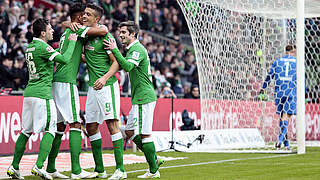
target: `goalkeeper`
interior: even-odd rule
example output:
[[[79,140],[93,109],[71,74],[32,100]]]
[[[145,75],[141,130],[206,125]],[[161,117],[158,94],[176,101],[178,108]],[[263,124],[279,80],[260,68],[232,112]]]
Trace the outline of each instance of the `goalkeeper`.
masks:
[[[280,124],[279,122],[280,129],[279,133],[278,140],[275,145],[276,149],[280,149],[282,142],[286,150],[289,150],[289,143],[287,134],[288,128],[288,124],[291,116],[296,114],[297,95],[297,91],[296,84],[297,86],[296,75],[296,45],[287,45],[285,50],[286,54],[282,57],[277,59],[273,62],[272,66],[267,75],[260,92],[259,98],[262,100],[266,100],[266,96],[264,93],[264,89],[267,88],[273,78],[275,81],[275,90],[274,88],[275,95],[276,113],[280,115]]]

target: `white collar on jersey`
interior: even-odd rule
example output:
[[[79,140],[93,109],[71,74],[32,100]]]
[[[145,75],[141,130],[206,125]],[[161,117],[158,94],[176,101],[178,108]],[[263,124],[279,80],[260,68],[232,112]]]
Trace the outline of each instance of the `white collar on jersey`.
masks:
[[[46,43],[46,42],[39,38],[33,37],[33,40],[41,41],[42,42]]]
[[[140,41],[138,40],[136,40],[134,41],[127,46],[126,49],[128,49],[134,45],[136,43]]]

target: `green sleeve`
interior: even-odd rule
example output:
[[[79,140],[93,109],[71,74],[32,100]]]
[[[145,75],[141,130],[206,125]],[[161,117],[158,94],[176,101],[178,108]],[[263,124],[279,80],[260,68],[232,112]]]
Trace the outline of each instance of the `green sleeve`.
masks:
[[[113,49],[112,51],[118,62],[122,69],[123,68],[126,72],[130,72],[133,69],[135,65],[132,63],[127,61],[122,55],[118,48]]]
[[[67,64],[70,60],[72,58],[73,52],[75,48],[76,41],[69,41],[68,47],[67,49],[62,55],[60,54],[56,56],[55,57],[53,61],[63,64]]]

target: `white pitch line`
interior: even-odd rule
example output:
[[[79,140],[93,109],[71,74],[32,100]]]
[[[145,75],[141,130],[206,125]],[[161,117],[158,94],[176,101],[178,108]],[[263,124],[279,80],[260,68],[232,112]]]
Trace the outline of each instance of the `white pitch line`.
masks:
[[[160,167],[160,169],[176,168],[178,167],[195,166],[202,165],[213,164],[217,164],[227,162],[239,161],[248,160],[263,159],[274,158],[290,156],[294,155],[296,154],[286,154],[284,155],[278,155],[270,156],[258,157],[250,158],[234,159],[222,160],[216,161],[206,162],[191,164],[185,164],[181,165],[171,166]],[[142,170],[129,171],[126,173],[133,173],[146,171],[149,169],[140,169]]]

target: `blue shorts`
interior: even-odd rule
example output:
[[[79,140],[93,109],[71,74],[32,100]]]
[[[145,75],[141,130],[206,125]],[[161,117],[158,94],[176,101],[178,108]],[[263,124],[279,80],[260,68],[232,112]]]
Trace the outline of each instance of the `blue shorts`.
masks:
[[[275,100],[276,107],[277,109],[276,113],[281,115],[284,114],[292,115],[296,115],[296,111],[297,101],[296,97],[289,96],[285,96],[278,98],[278,96]]]

